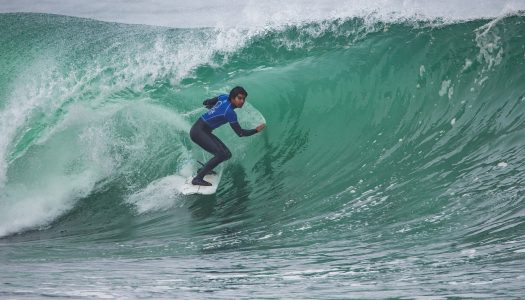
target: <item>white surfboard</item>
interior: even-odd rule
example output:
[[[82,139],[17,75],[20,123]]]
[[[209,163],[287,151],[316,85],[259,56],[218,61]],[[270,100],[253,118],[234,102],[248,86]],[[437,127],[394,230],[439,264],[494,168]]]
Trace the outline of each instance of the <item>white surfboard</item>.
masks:
[[[222,175],[222,170],[216,174],[209,174],[204,176],[204,180],[209,182],[213,185],[209,186],[194,185],[191,183],[193,176],[187,178],[184,184],[181,189],[181,193],[184,195],[198,194],[205,195],[210,195],[215,193],[217,189]]]

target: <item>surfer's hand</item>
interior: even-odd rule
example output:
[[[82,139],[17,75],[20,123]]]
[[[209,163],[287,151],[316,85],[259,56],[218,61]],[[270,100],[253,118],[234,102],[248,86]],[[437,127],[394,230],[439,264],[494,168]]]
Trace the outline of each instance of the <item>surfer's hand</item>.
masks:
[[[261,132],[266,126],[266,124],[260,124],[260,125],[256,127],[257,132]]]

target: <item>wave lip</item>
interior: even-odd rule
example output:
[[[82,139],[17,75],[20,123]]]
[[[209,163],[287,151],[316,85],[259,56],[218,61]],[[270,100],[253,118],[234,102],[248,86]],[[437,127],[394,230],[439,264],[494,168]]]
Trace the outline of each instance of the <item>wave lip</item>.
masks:
[[[525,4],[520,0],[490,1],[486,0],[474,5],[468,1],[449,0],[445,1],[412,1],[386,0],[375,2],[360,0],[349,1],[335,0],[319,1],[307,0],[292,0],[285,3],[275,0],[262,2],[237,0],[231,1],[216,0],[203,2],[199,1],[183,3],[168,1],[156,1],[154,5],[147,1],[136,1],[127,5],[124,10],[119,3],[107,1],[95,1],[72,5],[67,1],[57,1],[42,4],[37,7],[30,1],[20,1],[0,4],[0,12],[30,12],[66,15],[120,23],[153,25],[180,28],[213,27],[241,27],[246,28],[263,27],[271,24],[275,26],[327,20],[344,19],[374,15],[378,20],[389,21],[402,19],[431,20],[438,19],[453,22],[480,19],[488,19],[525,11]]]

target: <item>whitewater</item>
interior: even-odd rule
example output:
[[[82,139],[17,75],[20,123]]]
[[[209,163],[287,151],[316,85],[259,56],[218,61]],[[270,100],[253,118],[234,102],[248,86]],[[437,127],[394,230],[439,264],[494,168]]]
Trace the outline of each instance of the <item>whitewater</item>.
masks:
[[[70,298],[79,299],[189,298],[222,299],[436,299],[459,298],[516,299],[523,297],[525,272],[525,5],[523,1],[440,2],[422,1],[333,1],[316,2],[195,1],[191,3],[137,2],[117,10],[107,10],[113,3],[101,1],[73,6],[54,0],[36,7],[29,1],[0,4],[0,299]],[[237,111],[242,128],[252,128],[264,121],[268,126],[262,133],[240,140],[227,125],[215,131],[234,154],[223,166],[221,183],[215,196],[183,195],[178,191],[185,177],[192,175],[193,159],[209,159],[189,138],[189,128],[205,110],[201,101],[226,92],[240,84],[249,92],[246,105]]]

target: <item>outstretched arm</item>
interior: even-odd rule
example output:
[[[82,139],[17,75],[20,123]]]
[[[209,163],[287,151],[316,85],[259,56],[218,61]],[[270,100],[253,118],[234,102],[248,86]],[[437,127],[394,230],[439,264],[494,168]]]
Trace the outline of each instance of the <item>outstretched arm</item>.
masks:
[[[258,125],[256,129],[252,129],[248,130],[244,129],[241,128],[238,122],[234,122],[236,123],[230,123],[230,125],[235,132],[239,137],[245,137],[250,136],[256,133],[261,131],[265,128],[265,124]]]

